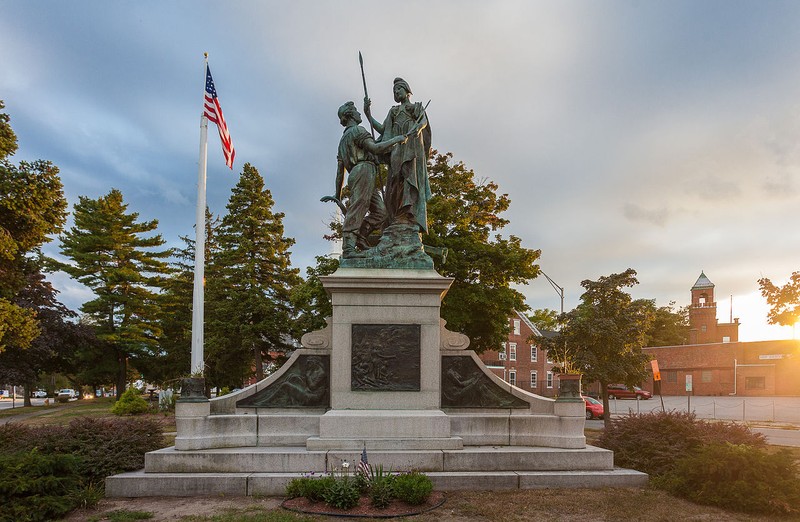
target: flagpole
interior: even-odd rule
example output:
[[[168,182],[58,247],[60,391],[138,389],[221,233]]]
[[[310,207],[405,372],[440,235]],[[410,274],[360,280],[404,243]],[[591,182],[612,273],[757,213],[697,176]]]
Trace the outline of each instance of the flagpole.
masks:
[[[193,305],[192,324],[191,373],[203,375],[204,370],[204,275],[205,253],[205,229],[206,185],[207,141],[208,120],[204,110],[201,116],[197,192],[195,258],[194,266]],[[208,63],[207,53],[204,53],[203,78],[203,102],[205,105],[205,86]]]

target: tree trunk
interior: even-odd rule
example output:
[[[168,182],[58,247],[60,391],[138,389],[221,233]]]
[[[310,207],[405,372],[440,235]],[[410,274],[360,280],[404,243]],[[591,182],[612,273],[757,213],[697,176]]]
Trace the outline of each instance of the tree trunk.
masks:
[[[600,385],[601,389],[600,391],[602,399],[604,411],[604,428],[608,429],[611,425],[611,414],[609,406],[608,383],[602,382],[601,380]]]
[[[119,351],[117,355],[118,361],[118,372],[116,386],[116,399],[119,400],[124,392],[126,387],[127,375],[127,358],[124,352]]]
[[[32,388],[33,388],[31,383],[27,383],[23,385],[24,393],[24,401],[23,406],[28,407],[32,406],[31,400]]]
[[[263,363],[261,351],[257,346],[254,346],[255,365],[256,375],[256,379],[259,383],[264,377],[263,367]]]

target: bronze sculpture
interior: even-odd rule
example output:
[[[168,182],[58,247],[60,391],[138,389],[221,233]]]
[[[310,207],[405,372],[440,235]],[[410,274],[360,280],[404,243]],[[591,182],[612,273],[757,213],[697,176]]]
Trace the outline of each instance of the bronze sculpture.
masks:
[[[376,155],[385,153],[395,146],[407,142],[408,136],[399,135],[377,143],[363,126],[359,125],[363,119],[352,101],[344,104],[338,110],[339,121],[345,128],[338,147],[335,193],[336,200],[340,200],[345,170],[349,172],[347,183],[350,193],[349,204],[346,210],[342,233],[343,241],[343,257],[351,257],[357,254],[356,247],[365,252],[369,247],[366,239],[374,229],[382,227],[387,215],[385,204],[380,189],[376,186],[377,162]]]
[[[431,196],[427,167],[427,161],[431,146],[431,132],[424,106],[420,102],[412,103],[410,99],[412,92],[408,83],[401,78],[395,78],[393,85],[393,96],[398,105],[391,108],[382,124],[372,117],[370,108],[371,102],[367,96],[364,101],[364,112],[380,135],[378,143],[390,141],[399,136],[408,136],[408,141],[392,149],[388,158],[382,158],[382,162],[388,163],[389,169],[386,187],[386,205],[390,224],[416,224],[421,232],[427,232],[427,202]]]

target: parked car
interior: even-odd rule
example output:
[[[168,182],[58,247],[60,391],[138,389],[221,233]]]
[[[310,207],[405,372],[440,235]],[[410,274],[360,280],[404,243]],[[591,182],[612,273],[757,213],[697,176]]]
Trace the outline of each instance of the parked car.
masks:
[[[586,419],[590,420],[594,418],[601,419],[604,417],[604,411],[603,404],[599,401],[591,397],[586,396],[582,396],[585,402],[586,408]]]
[[[619,398],[620,399],[634,399],[638,398],[642,400],[650,399],[652,395],[649,391],[643,390],[639,387],[635,386],[630,390],[625,384],[612,384],[607,387],[609,399]]]
[[[72,389],[61,389],[57,394],[57,398],[60,399],[72,399],[77,397],[78,395],[76,391]]]
[[[8,390],[0,390],[0,398],[11,398],[11,396]]]
[[[32,397],[35,398],[46,398],[48,393],[44,390],[39,389],[32,392]]]

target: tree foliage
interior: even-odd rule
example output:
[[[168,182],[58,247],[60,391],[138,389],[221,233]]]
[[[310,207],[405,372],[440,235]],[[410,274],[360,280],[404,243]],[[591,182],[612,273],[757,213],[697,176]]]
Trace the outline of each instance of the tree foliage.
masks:
[[[48,236],[60,231],[66,219],[66,202],[57,168],[47,161],[21,162],[17,167],[7,159],[17,150],[17,139],[9,123],[10,119],[6,113],[0,113],[0,353],[7,347],[23,350],[28,348],[40,332],[34,310],[20,305],[17,298],[27,283],[27,269],[31,256],[36,256],[40,246],[49,240]],[[0,111],[5,107],[0,100]]]
[[[146,236],[156,230],[158,221],[139,221],[138,212],[128,213],[121,191],[113,188],[107,195],[94,199],[82,196],[74,208],[75,225],[63,234],[61,240],[61,252],[73,262],[61,263],[59,267],[93,291],[95,298],[83,304],[81,308],[98,336],[112,351],[117,363],[116,385],[118,397],[124,392],[127,380],[127,358],[149,357],[157,347],[157,339],[160,333],[157,291],[163,284],[168,268],[163,259],[170,255],[170,250],[156,250],[165,243],[159,234]]]
[[[73,373],[75,366],[75,354],[81,347],[95,343],[93,332],[85,325],[72,321],[76,315],[57,300],[57,292],[45,278],[40,269],[42,260],[29,260],[26,272],[27,283],[15,298],[15,304],[36,315],[38,323],[39,335],[35,337],[29,347],[23,349],[18,343],[10,343],[7,349],[0,354],[0,382],[25,386],[27,393],[31,390],[35,382],[42,373],[50,372]],[[30,401],[30,394],[25,393],[26,404]]]
[[[787,326],[792,326],[800,321],[800,272],[793,272],[786,284],[782,286],[777,286],[769,278],[762,278],[758,280],[762,295],[767,301],[771,308],[768,315],[768,320],[770,324],[777,324]]]
[[[332,306],[329,298],[319,278],[334,273],[339,266],[339,260],[325,256],[316,256],[316,266],[307,268],[305,280],[294,288],[292,295],[292,301],[295,313],[295,323],[296,329],[295,338],[299,338],[304,333],[324,328],[326,323],[324,319],[332,316]]]
[[[580,283],[585,291],[578,306],[562,316],[563,327],[557,336],[544,341],[549,352],[563,356],[559,351],[566,349],[569,362],[574,369],[582,373],[586,382],[600,382],[605,411],[609,411],[607,385],[613,383],[623,383],[631,386],[639,384],[646,378],[649,357],[641,351],[653,321],[653,302],[644,299],[634,300],[623,289],[638,284],[635,270],[629,268],[623,273],[600,277],[597,281],[585,280]],[[606,425],[611,421],[607,417]]]
[[[645,346],[651,347],[668,346],[674,346],[687,344],[689,336],[689,328],[688,307],[675,308],[675,301],[671,301],[667,306],[656,307],[655,300],[649,300],[653,314],[653,321],[647,332]]]
[[[290,248],[294,243],[293,239],[284,237],[283,213],[273,212],[274,200],[257,169],[247,162],[227,204],[227,215],[223,218],[216,235],[220,251],[212,253],[207,276],[206,368],[207,376],[216,386],[238,387],[254,366],[257,379],[263,378],[263,362],[280,360],[285,352],[292,347],[292,314],[291,291],[300,281],[297,269],[291,267]]]
[[[433,196],[428,204],[428,217],[429,233],[422,239],[427,246],[448,248],[446,263],[439,258],[434,259],[437,272],[455,279],[442,304],[442,316],[447,322],[448,329],[469,335],[472,348],[479,352],[497,347],[508,335],[508,318],[514,310],[523,311],[528,308],[521,293],[511,287],[512,284],[524,284],[538,275],[538,267],[535,263],[541,252],[522,247],[520,238],[510,235],[507,239],[496,233],[509,223],[501,214],[509,208],[510,200],[507,194],[497,194],[498,186],[492,181],[475,179],[475,173],[461,162],[452,163],[452,153],[441,154],[433,150],[428,169]]]
[[[541,330],[552,331],[558,329],[560,325],[559,322],[559,313],[553,310],[544,308],[546,309],[537,309],[528,314],[528,317],[535,326]]]

